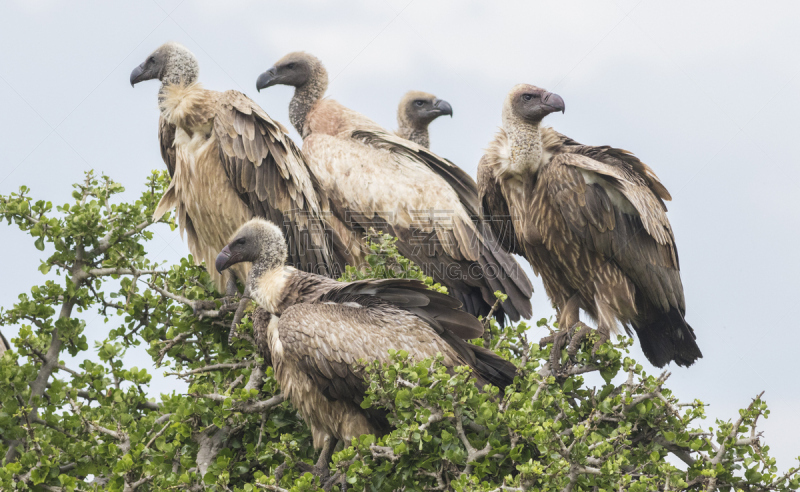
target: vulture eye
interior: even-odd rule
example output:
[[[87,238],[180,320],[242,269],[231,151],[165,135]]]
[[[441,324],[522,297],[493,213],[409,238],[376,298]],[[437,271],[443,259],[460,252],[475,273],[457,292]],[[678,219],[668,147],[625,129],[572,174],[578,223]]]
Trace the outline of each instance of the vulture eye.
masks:
[[[420,100],[416,100],[414,103],[416,106],[421,107],[424,105],[424,101]]]
[[[289,63],[287,66],[288,69],[294,69],[295,67],[295,63]]]
[[[246,240],[245,238],[239,238],[234,244],[241,245],[245,244]]]
[[[531,100],[533,96],[530,94],[523,94],[522,98],[526,101],[530,101]]]

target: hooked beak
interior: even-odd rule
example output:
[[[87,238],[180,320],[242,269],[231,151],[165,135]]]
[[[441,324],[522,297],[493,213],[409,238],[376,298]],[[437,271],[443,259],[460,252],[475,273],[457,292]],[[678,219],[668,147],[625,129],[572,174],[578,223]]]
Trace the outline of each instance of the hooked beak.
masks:
[[[439,112],[440,115],[448,115],[453,116],[453,110],[451,106],[447,101],[439,99],[434,100],[434,110]]]
[[[133,69],[133,72],[131,72],[131,87],[132,87],[143,80],[142,76],[144,73],[144,68],[141,67],[145,64],[143,63],[137,67]]]
[[[231,260],[231,253],[229,245],[226,245],[223,249],[218,255],[215,262],[215,267],[218,272],[221,273],[236,262]]]
[[[563,113],[565,112],[565,104],[563,98],[557,94],[546,92],[542,98],[542,103],[552,109],[550,112],[555,112],[559,111]]]
[[[273,67],[259,75],[256,83],[256,87],[259,93],[261,89],[267,88],[277,83],[277,68]]]

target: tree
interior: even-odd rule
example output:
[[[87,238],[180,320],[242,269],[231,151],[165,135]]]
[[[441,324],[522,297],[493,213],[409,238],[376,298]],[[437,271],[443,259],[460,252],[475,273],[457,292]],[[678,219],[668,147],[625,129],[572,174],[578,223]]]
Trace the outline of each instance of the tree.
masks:
[[[279,464],[314,460],[309,431],[289,402],[284,401],[270,368],[254,347],[249,316],[241,324],[242,339],[227,341],[232,313],[225,310],[205,270],[188,258],[173,266],[154,264],[146,255],[152,212],[169,179],[165,173],[152,173],[140,199],[130,204],[116,201],[122,185],[90,173],[73,191],[73,202],[54,209],[50,202],[32,199],[27,188],[0,198],[0,215],[30,235],[36,249],[54,251],[40,264],[40,273],[56,275],[20,295],[17,303],[0,311],[0,326],[19,326],[19,334],[0,357],[0,490],[238,490],[316,490],[314,479],[288,468],[279,484],[273,474]],[[591,354],[589,340],[573,361],[565,360],[568,373],[557,378],[548,370],[549,349],[528,342],[526,323],[500,328],[490,321],[484,343],[519,366],[519,378],[503,394],[489,386],[480,391],[462,369],[450,375],[435,359],[413,363],[404,352],[393,352],[391,365],[367,364],[370,384],[365,404],[385,407],[396,430],[383,437],[363,436],[336,453],[332,468],[339,490],[567,490],[795,490],[800,484],[797,467],[781,475],[755,427],[769,412],[759,394],[732,422],[718,422],[714,430],[699,430],[694,422],[704,414],[701,401],[682,403],[664,386],[670,374],[650,375],[626,353],[632,341],[623,337]],[[155,365],[189,384],[188,391],[150,399],[146,391],[151,378],[145,369],[122,366],[121,357],[127,349],[144,343]],[[372,266],[366,273],[351,271],[347,275],[422,275],[392,248],[391,238],[374,236]],[[65,352],[78,357],[89,352],[80,312],[101,312],[111,328],[106,339],[93,348],[100,362],[88,360],[69,368],[61,359]],[[589,388],[586,374],[598,373],[606,384]],[[682,470],[666,459],[671,454],[684,463]],[[617,374],[628,375],[620,385],[612,382]],[[160,220],[175,226],[170,215]]]

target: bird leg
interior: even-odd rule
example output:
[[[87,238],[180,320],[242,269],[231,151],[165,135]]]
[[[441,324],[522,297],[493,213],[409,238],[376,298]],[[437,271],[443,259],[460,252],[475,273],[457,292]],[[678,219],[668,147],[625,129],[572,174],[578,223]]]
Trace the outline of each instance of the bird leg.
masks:
[[[223,315],[235,310],[235,300],[240,296],[234,275],[232,273],[227,275],[225,296],[223,298],[219,299],[222,303],[219,310],[219,314]],[[217,307],[215,301],[195,301],[193,308],[193,314],[198,317],[202,311],[214,310]]]
[[[549,343],[553,344],[550,355],[550,367],[553,374],[558,375],[561,370],[561,350],[563,349],[572,333],[576,324],[580,323],[579,316],[581,304],[581,299],[579,294],[575,292],[568,300],[560,311],[558,320],[559,330],[541,339],[539,343],[542,349]]]
[[[574,361],[578,351],[584,338],[594,331],[598,334],[599,339],[593,346],[591,353],[593,357],[596,353],[597,349],[604,343],[610,339],[609,330],[602,326],[595,330],[590,327],[581,321],[577,321],[569,330],[561,330],[540,340],[540,346],[545,346],[549,343],[553,343],[550,356],[550,364],[551,370],[554,375],[559,375],[562,369],[560,362],[561,360],[561,350],[565,347],[567,339],[571,339],[567,348],[567,354],[570,360]]]
[[[320,478],[320,482],[325,490],[330,490],[332,483],[329,484],[328,478],[330,477],[330,462],[334,453],[335,446],[338,442],[337,439],[329,436],[325,438],[325,442],[317,462],[313,469],[312,473],[316,476]]]
[[[192,308],[194,316],[199,317],[205,311],[209,311],[216,310],[216,300],[210,300],[208,301],[194,301]],[[239,296],[233,297],[225,297],[218,299],[222,303],[218,311],[220,316],[232,311],[234,311],[237,304],[233,303]]]
[[[541,348],[545,348],[547,344],[552,343],[553,345],[550,354],[550,367],[551,371],[554,375],[558,375],[561,370],[561,351],[566,344],[572,330],[568,329],[559,329],[559,330],[541,339],[539,343]]]
[[[245,295],[239,301],[231,327],[229,334],[229,340],[239,337],[237,329],[244,315],[244,312],[249,303],[250,303],[251,299],[248,295],[248,292],[245,292]]]
[[[328,492],[337,480],[341,478],[338,474],[331,478],[330,471],[330,463],[338,440],[330,436],[326,436],[323,446],[316,464],[312,466],[304,462],[296,462],[295,467],[302,473],[310,473],[319,479],[321,487]],[[286,468],[284,462],[276,471],[276,481],[280,480]]]
[[[573,358],[576,356],[581,344],[582,339],[588,335],[591,331],[591,327],[580,321],[573,326],[573,333],[570,343],[567,348],[568,357]],[[577,327],[577,332],[574,331]]]
[[[579,322],[575,325],[581,328],[572,337],[572,339],[567,349],[568,356],[572,358],[576,355],[580,347],[582,341],[587,335],[593,331],[592,328],[581,322]],[[591,353],[594,356],[598,348],[604,343],[610,339],[609,332],[601,326],[596,330],[595,330],[599,337],[599,339],[593,346]]]

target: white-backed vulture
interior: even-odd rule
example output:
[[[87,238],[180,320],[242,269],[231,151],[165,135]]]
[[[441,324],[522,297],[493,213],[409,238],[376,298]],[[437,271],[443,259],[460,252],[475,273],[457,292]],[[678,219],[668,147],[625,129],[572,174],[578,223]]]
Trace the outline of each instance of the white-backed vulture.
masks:
[[[278,226],[262,219],[253,219],[242,227],[218,256],[215,265],[220,272],[240,262],[252,262],[246,290],[257,304],[272,315],[269,325],[257,325],[255,335],[259,348],[270,360],[282,392],[300,412],[311,429],[315,448],[324,448],[316,467],[310,471],[323,476],[327,473],[329,459],[338,440],[346,441],[365,433],[381,435],[390,429],[383,410],[375,408],[361,409],[366,388],[363,367],[358,360],[389,362],[388,349],[406,350],[414,361],[443,355],[443,363],[450,368],[459,365],[470,365],[480,387],[488,383],[502,388],[512,383],[516,372],[515,366],[487,349],[469,343],[461,339],[480,337],[484,327],[475,317],[458,309],[461,304],[452,297],[430,290],[421,281],[406,279],[389,279],[340,282],[318,275],[299,271],[285,264],[287,253],[285,241]]]
[[[579,320],[580,308],[597,321],[600,343],[616,332],[618,320],[628,333],[635,329],[645,356],[658,368],[672,361],[681,366],[689,366],[702,355],[695,341],[694,331],[685,320],[685,301],[680,276],[678,255],[664,200],[671,200],[670,195],[650,168],[629,152],[605,146],[595,147],[582,145],[540,124],[548,113],[564,110],[564,101],[560,96],[530,85],[522,84],[513,88],[505,100],[502,113],[502,127],[480,162],[478,172],[483,210],[505,247],[524,254],[537,274],[541,275],[548,295],[558,311],[560,333],[544,340],[554,342],[552,362],[556,367],[568,332],[579,326],[567,352],[574,355],[581,339],[590,329]]]
[[[11,349],[11,347],[9,343],[1,331],[0,334],[0,357],[2,357],[3,353],[6,351]]]
[[[312,173],[329,199],[331,212],[352,228],[351,242],[360,242],[365,231],[374,228],[396,236],[399,252],[420,266],[425,273],[446,286],[452,295],[462,302],[466,311],[475,315],[487,315],[495,301],[494,292],[500,290],[510,297],[495,315],[501,323],[507,313],[512,322],[531,315],[530,299],[532,291],[530,281],[512,256],[500,248],[491,231],[478,222],[479,204],[476,183],[467,173],[419,145],[392,134],[361,114],[323,96],[328,84],[327,72],[319,60],[310,54],[298,52],[289,54],[257,79],[257,90],[279,84],[294,86],[295,92],[290,104],[290,121],[303,137],[303,150]]]
[[[219,251],[238,227],[254,216],[266,217],[283,227],[290,242],[290,262],[299,269],[338,274],[345,260],[333,253],[323,234],[320,220],[321,210],[314,183],[301,152],[289,138],[284,127],[272,119],[251,99],[237,91],[218,92],[204,89],[198,81],[199,66],[195,57],[185,46],[170,42],[159,47],[130,74],[131,85],[156,78],[161,82],[158,98],[160,111],[159,139],[162,156],[172,179],[154,214],[155,219],[175,207],[181,232],[186,234],[189,248],[196,261],[211,265]],[[227,279],[209,267],[209,272],[221,292],[235,293],[235,281],[231,275]],[[232,270],[240,281],[245,282],[248,265],[240,265]]]
[[[437,98],[433,95],[425,92],[412,90],[406,93],[400,101],[397,114],[398,126],[395,134],[400,137],[413,142],[427,149],[431,148],[428,128],[431,122],[442,115],[453,115],[452,107],[448,102]]]

